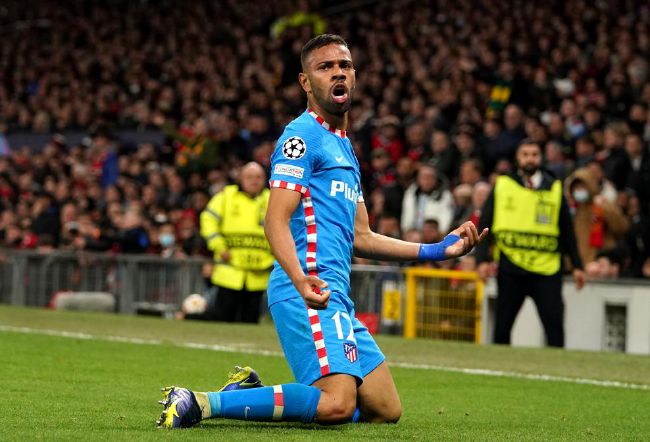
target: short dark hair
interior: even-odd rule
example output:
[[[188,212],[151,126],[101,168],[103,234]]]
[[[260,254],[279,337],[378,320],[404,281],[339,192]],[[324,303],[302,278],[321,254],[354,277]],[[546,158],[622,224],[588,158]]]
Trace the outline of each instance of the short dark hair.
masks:
[[[306,43],[303,47],[301,53],[301,64],[304,72],[306,64],[306,61],[309,55],[313,50],[332,44],[344,45],[347,49],[348,46],[346,41],[341,36],[334,34],[322,34],[313,38]]]
[[[436,228],[437,230],[439,227],[439,222],[437,219],[433,218],[428,218],[423,221],[423,225],[428,225]]]
[[[518,145],[517,150],[521,147],[525,145],[534,145],[538,147],[539,150],[543,152],[543,151],[542,147],[540,143],[530,138],[524,138],[524,139],[520,141]]]

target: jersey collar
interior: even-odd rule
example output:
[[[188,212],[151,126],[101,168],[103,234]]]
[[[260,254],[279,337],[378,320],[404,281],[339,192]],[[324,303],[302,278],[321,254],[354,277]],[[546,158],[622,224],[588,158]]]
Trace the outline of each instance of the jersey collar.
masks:
[[[332,133],[342,138],[346,138],[346,131],[344,130],[333,128],[321,117],[314,111],[308,107],[308,113],[322,126],[327,130]]]

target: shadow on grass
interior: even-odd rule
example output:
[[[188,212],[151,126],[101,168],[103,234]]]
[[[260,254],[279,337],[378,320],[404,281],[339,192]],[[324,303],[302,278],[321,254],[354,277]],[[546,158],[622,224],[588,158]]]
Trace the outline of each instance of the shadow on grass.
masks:
[[[205,422],[202,422],[196,429],[208,430],[217,428],[222,429],[226,428],[248,430],[250,431],[261,430],[267,431],[273,429],[291,430],[298,431],[328,431],[339,430],[348,425],[330,425],[326,426],[317,424],[308,424],[285,422],[263,422],[223,419],[217,419]]]

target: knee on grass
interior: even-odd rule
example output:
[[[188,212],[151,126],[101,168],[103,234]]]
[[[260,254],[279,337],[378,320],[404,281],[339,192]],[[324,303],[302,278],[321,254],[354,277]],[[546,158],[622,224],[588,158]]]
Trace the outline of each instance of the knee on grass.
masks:
[[[400,402],[391,405],[387,404],[380,410],[369,413],[361,413],[366,414],[365,419],[367,422],[376,423],[397,423],[401,417],[402,411]]]
[[[339,399],[323,392],[323,396],[318,406],[317,417],[317,422],[324,424],[337,424],[351,421],[355,411],[356,405],[356,397],[352,400],[339,397]]]

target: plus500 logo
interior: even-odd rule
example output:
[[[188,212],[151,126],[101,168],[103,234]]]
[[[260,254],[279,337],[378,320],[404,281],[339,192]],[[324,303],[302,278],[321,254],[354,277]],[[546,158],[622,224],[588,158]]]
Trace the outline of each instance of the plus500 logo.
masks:
[[[344,198],[356,204],[358,202],[359,196],[358,184],[353,187],[355,188],[350,187],[346,182],[333,180],[331,183],[330,196],[335,197],[340,194],[344,196]]]

